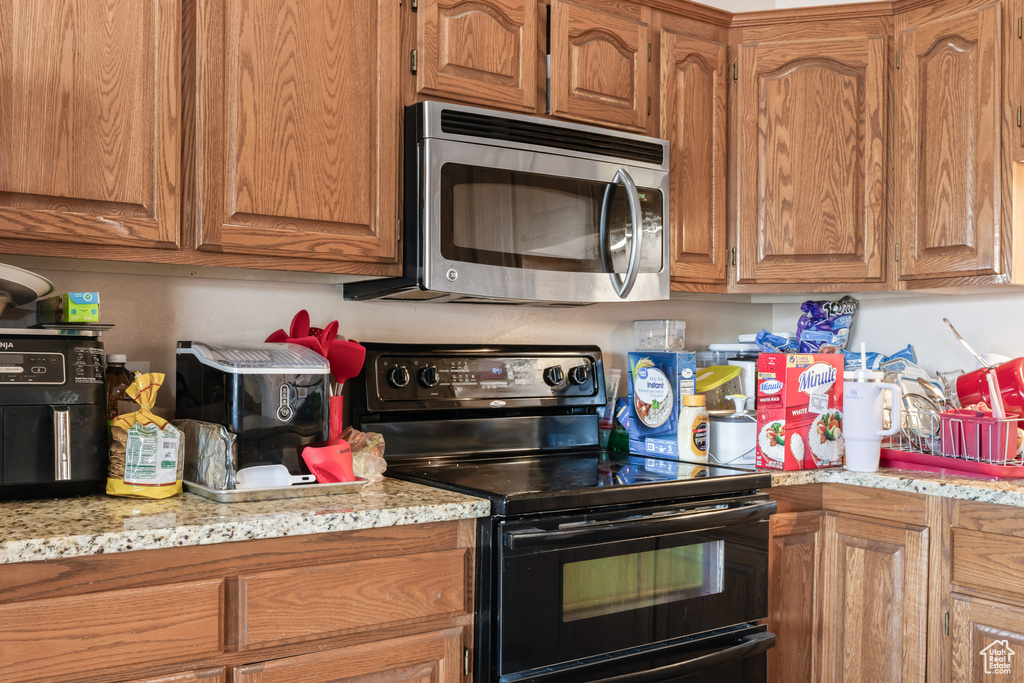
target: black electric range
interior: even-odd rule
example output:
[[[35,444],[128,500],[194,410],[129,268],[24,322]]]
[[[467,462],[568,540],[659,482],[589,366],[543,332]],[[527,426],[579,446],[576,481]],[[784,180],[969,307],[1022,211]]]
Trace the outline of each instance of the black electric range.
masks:
[[[558,683],[765,680],[765,652],[775,640],[757,621],[767,616],[768,518],[776,507],[761,490],[770,486],[770,474],[701,463],[684,463],[609,452],[598,446],[598,409],[605,405],[603,357],[597,347],[525,346],[400,345],[368,343],[363,372],[347,384],[354,426],[384,435],[389,476],[484,497],[491,501],[492,516],[478,523],[475,667],[476,681],[549,681]]]

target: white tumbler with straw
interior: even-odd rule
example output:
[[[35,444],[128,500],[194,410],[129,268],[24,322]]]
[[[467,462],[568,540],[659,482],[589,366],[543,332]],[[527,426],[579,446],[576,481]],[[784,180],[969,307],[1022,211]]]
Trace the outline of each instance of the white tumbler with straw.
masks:
[[[843,391],[844,401],[843,429],[846,453],[846,470],[865,472],[877,471],[879,467],[881,441],[883,437],[895,434],[901,427],[902,390],[898,385],[882,381],[884,373],[867,369],[865,343],[860,344],[862,369],[845,374]],[[892,408],[891,427],[883,431],[884,397],[883,392],[888,389],[892,392],[891,404]]]

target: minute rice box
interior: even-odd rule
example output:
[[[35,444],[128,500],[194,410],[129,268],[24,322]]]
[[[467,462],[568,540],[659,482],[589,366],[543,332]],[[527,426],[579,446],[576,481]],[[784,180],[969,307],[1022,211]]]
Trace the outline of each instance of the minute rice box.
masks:
[[[812,469],[842,466],[845,452],[843,433],[843,383],[844,357],[840,354],[802,354],[760,353],[758,360],[757,387],[757,437],[756,466],[784,470]]]

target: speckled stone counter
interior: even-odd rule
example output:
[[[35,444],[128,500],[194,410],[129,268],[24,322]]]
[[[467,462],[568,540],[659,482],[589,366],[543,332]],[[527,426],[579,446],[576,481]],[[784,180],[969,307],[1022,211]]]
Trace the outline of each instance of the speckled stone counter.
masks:
[[[835,483],[901,491],[965,500],[969,500],[1024,507],[1024,479],[1001,479],[979,476],[943,474],[920,471],[883,468],[879,472],[869,473],[852,472],[840,468],[783,472],[772,471],[772,487],[817,483]]]
[[[146,500],[100,496],[54,500],[0,502],[0,564],[109,553],[198,545],[482,517],[490,513],[489,501],[412,483],[385,478],[381,483],[366,485],[357,493],[287,499],[271,501],[221,504],[188,493],[162,500]]]

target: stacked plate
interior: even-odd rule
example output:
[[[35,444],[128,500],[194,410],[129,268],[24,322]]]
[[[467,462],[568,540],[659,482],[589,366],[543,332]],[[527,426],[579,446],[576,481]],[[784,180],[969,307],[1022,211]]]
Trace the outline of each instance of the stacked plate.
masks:
[[[39,275],[23,269],[0,263],[0,317],[8,306],[20,306],[30,303],[48,295],[54,291],[54,287],[51,281]]]

